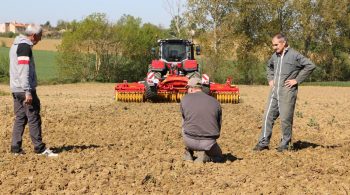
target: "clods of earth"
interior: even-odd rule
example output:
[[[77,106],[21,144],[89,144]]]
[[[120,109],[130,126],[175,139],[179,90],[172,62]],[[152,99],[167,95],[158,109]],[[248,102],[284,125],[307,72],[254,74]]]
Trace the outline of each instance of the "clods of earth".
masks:
[[[76,84],[39,86],[37,90],[41,100],[44,142],[60,155],[57,159],[34,155],[27,127],[24,134],[23,148],[27,154],[20,156],[15,156],[9,152],[14,115],[12,99],[8,85],[0,85],[0,188],[2,194],[52,194],[56,193],[79,194],[85,193],[92,194],[149,193],[164,194],[192,193],[259,194],[350,194],[350,89],[343,87],[300,87],[294,118],[293,139],[293,150],[282,153],[275,152],[281,136],[279,119],[276,122],[269,151],[252,152],[261,130],[263,113],[269,90],[268,86],[240,86],[242,103],[236,104],[223,104],[223,122],[221,136],[218,140],[225,156],[225,162],[201,164],[182,161],[184,147],[181,137],[181,116],[178,103],[127,103],[115,102],[113,91],[114,84],[94,84]]]

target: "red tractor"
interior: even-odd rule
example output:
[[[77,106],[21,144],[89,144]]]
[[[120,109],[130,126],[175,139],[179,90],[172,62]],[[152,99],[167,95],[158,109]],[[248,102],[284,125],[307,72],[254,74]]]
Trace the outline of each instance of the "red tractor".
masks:
[[[115,97],[117,101],[132,102],[143,102],[147,100],[155,102],[179,102],[186,93],[187,91],[186,86],[189,79],[193,77],[202,77],[203,91],[212,96],[222,103],[239,103],[239,88],[231,84],[232,79],[228,78],[225,84],[220,84],[209,81],[209,78],[206,74],[200,75],[198,63],[194,57],[195,55],[200,55],[200,50],[199,46],[195,47],[191,41],[180,39],[166,39],[158,41],[159,45],[158,59],[154,59],[149,66],[149,70],[144,81],[140,81],[136,83],[129,83],[125,81],[122,83],[117,83],[115,87]],[[152,49],[153,53],[156,54],[155,49]]]

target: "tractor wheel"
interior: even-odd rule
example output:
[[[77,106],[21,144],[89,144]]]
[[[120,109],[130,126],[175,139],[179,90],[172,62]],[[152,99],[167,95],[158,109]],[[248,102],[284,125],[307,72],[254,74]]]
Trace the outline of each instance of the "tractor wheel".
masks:
[[[156,100],[157,96],[157,91],[156,86],[148,86],[150,85],[146,82],[144,83],[145,89],[145,98],[146,100],[150,100],[152,101]]]

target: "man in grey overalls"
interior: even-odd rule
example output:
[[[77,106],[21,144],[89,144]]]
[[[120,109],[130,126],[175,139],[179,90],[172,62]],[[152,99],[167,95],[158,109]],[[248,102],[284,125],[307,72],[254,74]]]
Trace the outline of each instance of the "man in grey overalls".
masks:
[[[273,37],[272,42],[273,48],[275,52],[267,63],[267,78],[271,89],[265,111],[263,118],[262,131],[258,143],[253,150],[258,151],[269,149],[268,147],[272,133],[273,126],[276,119],[280,116],[281,120],[282,134],[281,141],[277,151],[282,152],[288,149],[291,142],[293,118],[298,89],[298,84],[304,81],[307,76],[309,76],[316,67],[310,60],[288,46],[286,37],[282,34],[278,34]]]

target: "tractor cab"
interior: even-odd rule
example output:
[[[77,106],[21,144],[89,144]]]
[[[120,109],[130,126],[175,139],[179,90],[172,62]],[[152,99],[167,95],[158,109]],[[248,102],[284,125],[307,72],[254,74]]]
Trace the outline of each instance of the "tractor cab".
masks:
[[[158,42],[160,46],[159,53],[160,59],[165,62],[181,62],[185,60],[194,60],[193,43],[187,40],[177,39],[167,39],[165,40],[159,40]]]
[[[155,76],[157,79],[161,79],[169,73],[173,75],[186,74],[198,71],[198,65],[195,59],[194,54],[195,54],[194,49],[194,45],[191,41],[187,40],[179,39],[163,39],[158,41],[159,46],[157,58],[152,61],[149,68],[149,72],[156,73]],[[200,49],[198,45],[196,48],[196,54],[199,55],[200,53]],[[152,50],[154,54],[156,50],[153,48]]]

